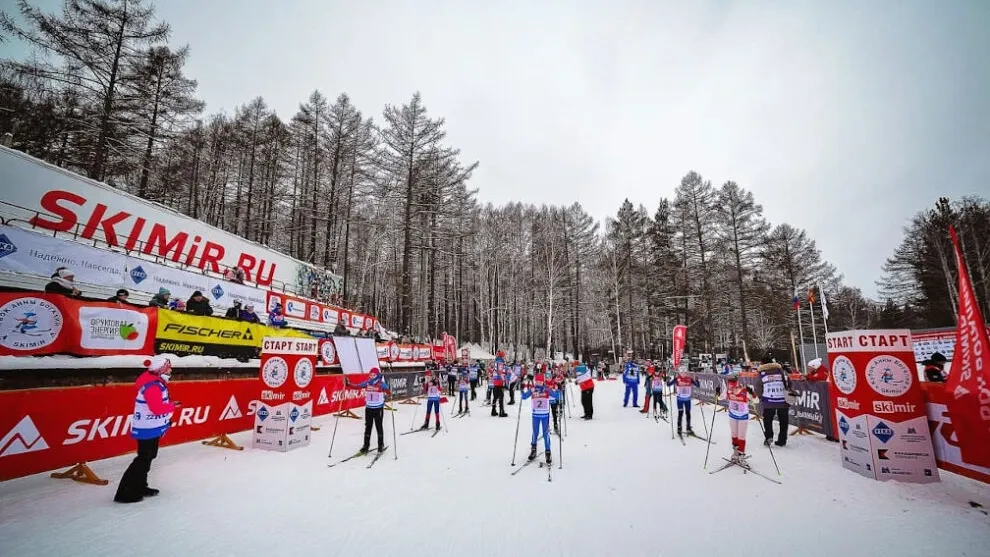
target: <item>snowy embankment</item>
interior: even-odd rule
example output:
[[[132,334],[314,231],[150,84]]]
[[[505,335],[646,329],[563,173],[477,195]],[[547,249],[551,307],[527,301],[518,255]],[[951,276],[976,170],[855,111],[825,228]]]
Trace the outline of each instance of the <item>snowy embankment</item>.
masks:
[[[733,467],[712,476],[702,467],[707,444],[697,439],[671,440],[671,427],[621,405],[621,382],[606,382],[595,388],[595,420],[583,422],[576,398],[562,453],[555,437],[553,482],[548,484],[546,470],[533,465],[510,477],[517,406],[507,407],[509,418],[492,418],[481,404],[483,389],[470,417],[449,420],[449,433],[398,436],[398,461],[391,450],[369,470],[367,456],[330,468],[325,465],[334,418],[324,416],[310,446],[285,454],[250,449],[234,452],[191,443],[162,449],[152,468],[151,484],[163,493],[134,506],[111,503],[114,490],[130,456],[92,463],[96,472],[112,481],[106,488],[34,476],[0,484],[0,556],[118,555],[175,556],[319,554],[325,556],[383,555],[546,556],[773,556],[896,555],[980,556],[990,547],[990,517],[969,504],[970,500],[990,508],[990,487],[943,471],[942,483],[923,486],[870,481],[842,468],[837,446],[818,436],[792,437],[786,448],[773,451],[783,475],[777,477],[758,424],[750,421],[748,440],[754,468],[784,483],[778,485]],[[363,421],[340,419],[332,462],[351,455],[360,446]],[[716,469],[730,450],[725,413],[718,413],[708,469]],[[400,433],[422,423],[423,408],[399,404],[394,423]],[[531,430],[528,407],[524,404],[516,463],[525,460]],[[701,408],[695,407],[693,426],[703,434]],[[387,444],[393,446],[391,416],[385,416]],[[249,434],[237,434],[236,441],[249,444]],[[711,406],[703,410],[710,426]]]

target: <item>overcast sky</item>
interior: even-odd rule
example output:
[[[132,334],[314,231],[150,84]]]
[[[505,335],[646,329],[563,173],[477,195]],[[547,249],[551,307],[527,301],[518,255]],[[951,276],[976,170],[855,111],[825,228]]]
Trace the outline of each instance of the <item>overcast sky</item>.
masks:
[[[360,110],[379,119],[384,104],[404,104],[419,89],[431,114],[446,118],[449,143],[482,164],[472,181],[483,201],[568,204],[577,201],[599,219],[614,214],[624,197],[653,211],[691,169],[718,185],[730,179],[753,191],[771,223],[788,222],[808,230],[825,256],[846,276],[846,282],[874,296],[883,261],[900,242],[905,221],[941,196],[990,195],[990,0],[897,1],[595,1],[491,1],[169,0],[157,2],[159,15],[172,25],[174,45],[189,44],[193,52],[186,73],[196,79],[209,111],[229,111],[260,94],[285,119],[317,88],[331,99],[346,91]],[[61,0],[45,0],[37,5],[60,7]]]

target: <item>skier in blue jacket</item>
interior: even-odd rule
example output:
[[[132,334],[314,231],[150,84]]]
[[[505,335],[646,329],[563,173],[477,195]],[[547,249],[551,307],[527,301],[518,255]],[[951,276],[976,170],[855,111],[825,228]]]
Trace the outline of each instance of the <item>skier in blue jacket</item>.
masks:
[[[625,384],[624,407],[628,406],[630,395],[632,393],[633,401],[633,407],[638,409],[638,390],[640,379],[640,370],[638,365],[629,357],[623,368],[623,380]]]

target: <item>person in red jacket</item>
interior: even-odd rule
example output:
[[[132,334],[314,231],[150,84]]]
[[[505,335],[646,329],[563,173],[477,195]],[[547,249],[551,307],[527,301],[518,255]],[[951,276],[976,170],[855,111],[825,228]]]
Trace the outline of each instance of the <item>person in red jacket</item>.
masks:
[[[169,427],[172,414],[180,404],[170,400],[167,384],[171,376],[171,361],[164,356],[158,355],[146,362],[147,371],[138,377],[135,383],[137,390],[131,428],[131,436],[137,440],[137,455],[123,475],[114,498],[115,503],[133,503],[142,501],[144,497],[157,495],[160,491],[148,486],[148,476],[152,462],[157,456],[160,438],[164,435]]]
[[[581,389],[581,401],[584,412],[582,419],[590,421],[593,417],[593,402],[594,380],[590,371],[585,365],[579,362],[575,362],[574,372],[576,381]]]

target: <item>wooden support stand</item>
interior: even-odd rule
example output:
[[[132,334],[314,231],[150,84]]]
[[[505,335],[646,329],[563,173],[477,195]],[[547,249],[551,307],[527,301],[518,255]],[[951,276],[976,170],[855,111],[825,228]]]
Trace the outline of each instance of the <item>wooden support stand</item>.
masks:
[[[79,482],[102,486],[108,485],[109,481],[98,477],[84,461],[63,472],[55,472],[50,475],[51,478],[60,479],[70,479]]]
[[[321,428],[319,426],[311,425],[310,428],[313,431],[320,431]]]
[[[360,419],[360,416],[357,415],[350,410],[346,410],[339,412],[333,416],[337,417],[343,417],[356,419]]]
[[[386,403],[383,408],[384,410],[393,411],[393,412],[397,410],[396,409],[392,407],[387,403]]]
[[[409,397],[398,402],[398,404],[414,405],[418,405],[420,404],[420,400],[416,397]]]
[[[222,434],[212,439],[202,441],[203,445],[218,447],[233,450],[243,450],[243,446],[239,446],[225,434]]]
[[[814,432],[805,428],[797,426],[795,430],[790,433],[790,435],[810,435],[814,433]]]

